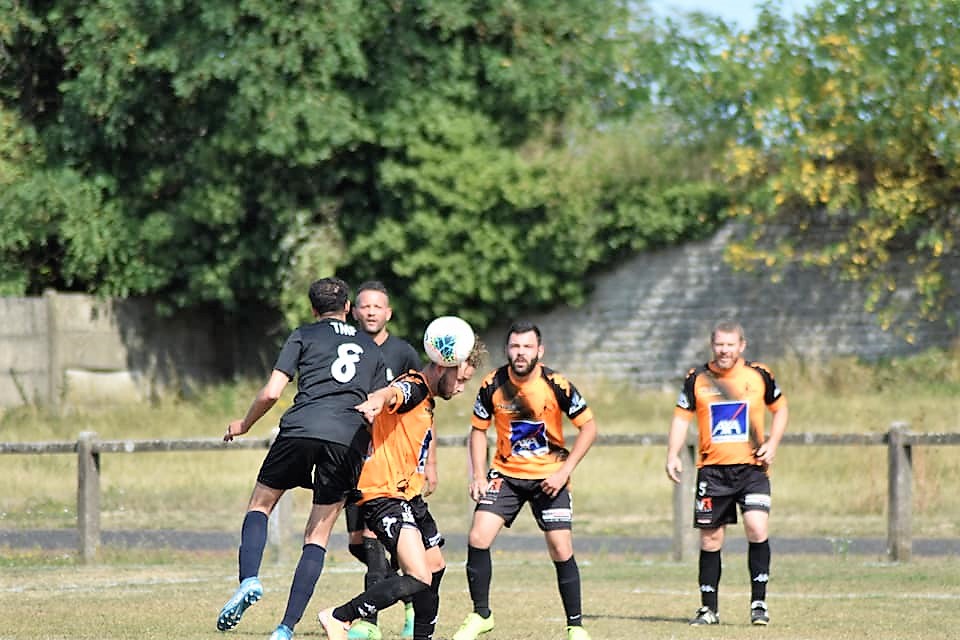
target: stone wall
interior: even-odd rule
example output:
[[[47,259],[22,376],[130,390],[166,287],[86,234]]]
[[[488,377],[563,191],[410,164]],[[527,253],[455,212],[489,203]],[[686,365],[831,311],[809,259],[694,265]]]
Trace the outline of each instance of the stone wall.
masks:
[[[748,342],[746,357],[767,362],[790,358],[812,361],[838,356],[856,356],[868,360],[915,353],[932,346],[949,347],[959,334],[945,322],[925,324],[914,329],[912,343],[896,331],[883,331],[875,316],[864,312],[865,295],[863,285],[825,276],[819,272],[790,269],[777,284],[771,281],[770,274],[735,273],[723,260],[723,251],[735,229],[730,226],[708,240],[639,255],[608,272],[592,279],[593,290],[586,304],[578,308],[561,308],[531,317],[543,330],[546,352],[544,361],[575,380],[615,381],[629,387],[648,388],[675,387],[689,367],[709,360],[708,337],[713,324],[720,319],[735,319],[744,326]],[[488,345],[493,345],[491,362],[500,362],[505,326],[484,336]],[[952,282],[960,282],[960,260],[952,260]],[[960,309],[955,304],[947,313],[957,321]]]

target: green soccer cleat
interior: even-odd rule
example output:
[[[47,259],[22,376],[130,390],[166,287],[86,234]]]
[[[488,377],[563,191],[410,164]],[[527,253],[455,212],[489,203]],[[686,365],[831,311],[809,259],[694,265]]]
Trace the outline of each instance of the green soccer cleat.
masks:
[[[400,635],[402,640],[412,640],[414,633],[414,625],[415,613],[412,603],[405,603],[405,616],[404,625]]]
[[[567,636],[567,640],[591,640],[589,633],[581,626],[566,626]]]
[[[485,619],[475,612],[469,614],[457,632],[453,635],[452,640],[475,640],[481,634],[489,632],[494,629],[494,618],[492,614]]]
[[[348,640],[382,640],[382,633],[377,625],[365,620],[358,620],[353,623],[348,632],[347,636]]]

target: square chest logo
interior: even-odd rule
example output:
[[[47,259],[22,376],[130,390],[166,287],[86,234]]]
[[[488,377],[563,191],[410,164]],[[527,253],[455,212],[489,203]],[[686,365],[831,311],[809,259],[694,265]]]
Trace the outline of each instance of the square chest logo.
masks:
[[[735,442],[747,442],[749,438],[749,427],[748,418],[749,410],[748,403],[744,401],[731,401],[727,402],[715,402],[710,404],[711,441],[716,443]]]

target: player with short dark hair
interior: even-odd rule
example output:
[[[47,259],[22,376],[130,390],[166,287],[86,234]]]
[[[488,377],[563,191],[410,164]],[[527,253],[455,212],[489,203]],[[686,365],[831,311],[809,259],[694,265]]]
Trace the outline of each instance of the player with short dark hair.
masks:
[[[217,628],[223,632],[237,626],[245,610],[262,597],[263,591],[258,575],[267,538],[268,517],[284,492],[300,486],[313,490],[313,504],[306,527],[301,557],[295,571],[283,620],[271,636],[271,640],[289,640],[311,596],[322,571],[330,533],[348,495],[354,491],[370,441],[366,420],[354,407],[366,400],[368,393],[382,386],[386,375],[382,352],[370,337],[345,321],[350,309],[349,287],[339,278],[324,278],[313,283],[308,290],[315,322],[297,328],[290,334],[281,350],[268,381],[254,399],[244,418],[230,422],[223,438],[226,442],[246,433],[276,403],[288,383],[297,377],[297,395],[280,420],[279,433],[262,463],[242,526],[238,561],[240,585],[218,615]]]
[[[443,538],[421,494],[426,479],[423,470],[431,443],[435,441],[434,428],[435,397],[449,399],[461,392],[482,360],[483,346],[476,340],[471,354],[460,365],[445,367],[431,361],[420,372],[412,371],[400,375],[385,389],[374,393],[358,409],[373,418],[372,452],[365,464],[358,485],[362,497],[359,502],[366,524],[390,552],[403,575],[394,574],[372,584],[361,594],[340,606],[319,611],[318,618],[330,640],[348,639],[348,626],[351,621],[391,605],[404,597],[412,598],[415,615],[412,635],[414,640],[431,640],[434,631],[439,607],[439,589],[445,565],[440,549],[443,544]]]
[[[539,328],[531,322],[516,322],[508,331],[506,342],[508,364],[486,375],[475,401],[469,445],[473,476],[469,489],[470,497],[477,503],[469,535],[466,570],[473,609],[452,640],[471,640],[494,629],[494,619],[488,602],[492,573],[491,546],[503,526],[510,527],[523,505],[529,502],[539,528],[544,532],[549,554],[555,566],[558,586],[565,613],[567,640],[589,640],[589,635],[582,626],[580,573],[573,552],[572,531],[573,509],[569,483],[571,474],[595,441],[597,430],[591,409],[574,385],[561,375],[539,363],[545,353]],[[572,448],[567,450],[563,430],[564,415],[581,431]],[[496,432],[496,449],[487,470],[487,432],[492,423]]]
[[[387,383],[407,371],[420,369],[421,361],[415,349],[406,341],[390,333],[386,327],[393,315],[387,290],[383,282],[371,280],[363,283],[358,288],[352,313],[357,325],[380,346],[386,366]],[[351,554],[366,565],[367,569],[364,578],[365,588],[394,573],[388,561],[385,549],[373,533],[365,528],[360,507],[351,500],[344,509],[348,536],[348,548]],[[378,613],[373,613],[355,622],[348,635],[349,640],[379,640],[383,637],[378,625]],[[427,482],[425,493],[429,494],[435,489],[437,481],[434,447],[426,463]],[[401,635],[402,640],[412,638],[414,613],[411,602],[405,600],[405,620]]]
[[[742,325],[725,320],[715,325],[710,337],[712,361],[688,370],[675,408],[668,439],[666,471],[670,479],[679,484],[683,468],[679,454],[685,442],[691,419],[696,418],[699,437],[694,525],[700,532],[700,550],[698,574],[702,605],[690,622],[691,626],[719,624],[718,593],[721,570],[721,554],[726,524],[736,524],[738,506],[742,515],[748,544],[748,566],[751,578],[751,624],[767,625],[769,621],[766,593],[770,567],[768,528],[771,494],[768,467],[773,461],[788,422],[787,402],[768,367],[741,357],[747,345]],[[770,436],[765,438],[765,419],[767,409],[772,413]]]

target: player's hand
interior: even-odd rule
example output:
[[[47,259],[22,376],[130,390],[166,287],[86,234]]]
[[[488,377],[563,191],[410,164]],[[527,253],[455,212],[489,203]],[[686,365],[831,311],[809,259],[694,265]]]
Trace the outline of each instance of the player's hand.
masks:
[[[770,447],[768,443],[764,443],[757,448],[754,452],[754,455],[757,461],[765,468],[769,467],[775,458],[776,450],[774,447]]]
[[[436,464],[432,464],[428,462],[425,466],[424,470],[425,478],[425,483],[421,494],[426,498],[435,492],[438,486],[439,482]]]
[[[374,421],[375,417],[381,413],[384,405],[384,401],[382,397],[374,395],[353,408],[363,415],[366,421],[371,425]]]
[[[555,497],[567,484],[569,480],[569,473],[565,472],[561,470],[556,472],[547,478],[541,481],[540,487],[543,492],[550,497]]]
[[[674,455],[675,456],[668,456],[665,467],[665,470],[669,478],[674,482],[679,484],[681,481],[681,476],[683,469],[682,463],[679,457]]]
[[[475,479],[468,485],[468,491],[471,499],[475,502],[479,502],[480,499],[485,496],[488,483],[487,479],[485,477],[480,479]]]
[[[229,423],[226,431],[223,437],[223,442],[229,442],[233,440],[235,436],[243,435],[246,431],[243,427],[243,419],[238,419]]]

